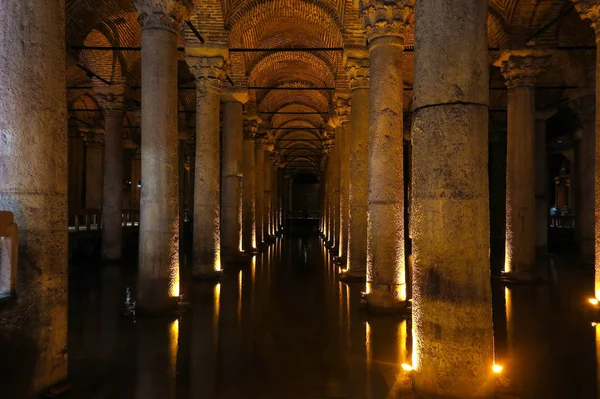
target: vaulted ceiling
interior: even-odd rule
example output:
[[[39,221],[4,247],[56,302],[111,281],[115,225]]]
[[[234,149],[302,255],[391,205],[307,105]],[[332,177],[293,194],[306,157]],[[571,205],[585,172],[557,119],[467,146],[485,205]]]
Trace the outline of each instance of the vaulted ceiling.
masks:
[[[316,167],[314,160],[321,154],[327,121],[337,93],[348,92],[348,82],[343,67],[341,48],[351,45],[364,45],[366,41],[358,12],[359,0],[194,0],[194,8],[190,20],[206,42],[227,46],[231,49],[336,48],[330,51],[279,52],[273,51],[231,52],[230,79],[237,86],[261,87],[250,91],[250,100],[246,107],[247,114],[258,114],[281,156],[299,171],[309,171]],[[528,45],[549,48],[553,53],[553,66],[539,78],[538,104],[542,106],[560,101],[568,91],[590,83],[595,51],[588,48],[595,42],[589,23],[580,19],[570,0],[489,0],[488,36],[490,51],[490,62],[498,56],[500,48]],[[141,52],[136,50],[82,50],[81,46],[134,48],[141,46],[141,33],[133,0],[67,0],[67,39],[73,60],[68,71],[70,109],[96,108],[91,86],[125,82],[133,87],[133,97],[139,99]],[[194,86],[182,52],[179,71],[180,88],[180,122],[182,126],[194,127],[195,92],[185,88]],[[497,88],[490,92],[492,118],[503,118],[502,110],[506,108],[506,94],[500,73],[492,66],[490,87]],[[413,79],[413,54],[412,37],[409,33],[404,71],[405,86],[410,89]],[[179,41],[180,47],[199,40],[184,23]],[[96,124],[89,112],[71,111],[71,116],[81,123]],[[411,90],[405,90],[405,108],[408,113],[411,108]],[[128,119],[135,120],[134,113]]]

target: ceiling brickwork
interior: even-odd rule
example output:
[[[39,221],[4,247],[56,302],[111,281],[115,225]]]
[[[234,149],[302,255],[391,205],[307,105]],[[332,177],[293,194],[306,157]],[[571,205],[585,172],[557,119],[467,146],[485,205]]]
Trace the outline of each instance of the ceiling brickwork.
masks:
[[[335,88],[335,90],[286,90],[252,89],[245,109],[248,115],[258,114],[262,120],[262,132],[269,132],[282,156],[294,160],[321,152],[326,124],[337,94],[348,95],[348,80],[344,69],[343,51],[286,52],[231,52],[229,76],[234,85],[285,88]],[[285,48],[340,48],[366,45],[366,38],[359,12],[359,0],[194,0],[189,19],[208,45],[232,48],[280,49]],[[537,84],[541,87],[555,87],[537,90],[537,103],[541,107],[559,102],[575,87],[592,84],[596,52],[588,47],[595,45],[593,32],[588,21],[581,21],[570,0],[489,0],[488,37],[490,49],[490,66],[500,53],[497,49],[532,45],[549,49],[553,57],[552,66],[541,74]],[[141,46],[141,32],[134,0],[66,0],[68,47],[88,46],[111,48]],[[69,89],[69,108],[74,109],[96,109],[93,91],[86,87],[106,85],[105,81],[140,86],[141,52],[137,50],[72,50],[67,77]],[[407,35],[404,71],[405,91],[405,111],[411,111],[414,52],[412,27]],[[195,90],[180,90],[180,124],[184,127],[194,127]],[[193,87],[194,83],[181,51],[179,73],[180,87]],[[492,90],[490,94],[490,107],[499,111],[506,108],[506,91]],[[183,23],[178,46],[198,43],[198,38],[187,25]],[[94,124],[101,120],[94,112],[72,111],[72,117],[87,124]],[[496,68],[490,67],[492,88],[503,88],[504,82]],[[135,88],[132,97],[139,100],[139,89]],[[316,129],[293,131],[294,127]]]

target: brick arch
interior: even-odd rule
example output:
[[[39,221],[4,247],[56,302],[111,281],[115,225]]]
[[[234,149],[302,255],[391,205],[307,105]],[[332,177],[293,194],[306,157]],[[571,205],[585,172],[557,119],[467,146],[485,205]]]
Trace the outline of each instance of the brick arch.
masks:
[[[79,55],[80,63],[104,79],[110,82],[120,83],[124,83],[125,79],[123,73],[121,61],[115,51],[104,51],[82,50]],[[84,41],[84,45],[89,46],[108,47],[113,45],[109,39],[104,33],[97,29],[93,29],[88,35]],[[100,86],[106,84],[94,77],[91,78],[93,83]]]

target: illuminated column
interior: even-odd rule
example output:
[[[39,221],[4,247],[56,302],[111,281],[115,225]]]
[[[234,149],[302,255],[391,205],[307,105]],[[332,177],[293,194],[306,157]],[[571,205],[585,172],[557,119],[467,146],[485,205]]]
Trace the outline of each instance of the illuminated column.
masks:
[[[595,154],[594,178],[595,186],[594,206],[595,218],[594,254],[595,258],[595,294],[596,298],[600,298],[600,135],[597,133],[600,132],[600,44],[600,5],[600,0],[584,0],[582,1],[577,1],[576,8],[582,18],[591,20],[596,36],[597,51],[596,66],[596,107],[595,130],[594,140],[589,140],[590,144],[594,141],[596,150]],[[591,251],[592,247],[588,239],[587,249]]]
[[[487,399],[494,397],[495,381],[492,369],[494,358],[489,252],[488,138],[488,79],[487,3],[469,0],[416,0],[414,108],[412,135],[412,211],[411,227],[414,260],[413,295],[413,386],[417,396],[427,399],[434,398]]]
[[[329,158],[331,182],[331,192],[330,190],[331,199],[330,203],[331,212],[330,219],[331,233],[329,237],[329,245],[333,253],[337,254],[339,242],[340,220],[340,154],[339,137],[332,135],[333,150],[331,152],[331,157]]]
[[[221,245],[222,257],[233,258],[240,255],[241,248],[242,208],[242,178],[243,144],[243,105],[248,99],[248,90],[240,90],[228,89],[223,91],[221,99],[223,103],[223,133],[221,175],[222,192],[221,197]],[[219,125],[217,120],[217,130]]]
[[[263,232],[264,222],[264,176],[265,161],[263,149],[267,141],[261,135],[258,135],[255,140],[255,218],[256,238],[257,246],[264,242],[264,234]]]
[[[349,48],[344,52],[346,71],[350,80],[351,96],[350,145],[349,205],[349,227],[347,268],[342,274],[340,278],[365,280],[366,276],[367,244],[367,210],[368,188],[368,156],[369,102],[369,55],[366,48]]]
[[[271,235],[276,235],[277,231],[277,222],[278,214],[277,210],[278,204],[278,186],[277,173],[279,166],[279,157],[277,153],[273,152],[271,154],[271,168],[270,172],[271,176],[271,212],[270,227]]]
[[[211,48],[198,45],[194,47],[186,46],[187,61],[191,72],[196,78],[196,141],[193,232],[193,262],[192,275],[197,278],[215,278],[221,274],[220,199],[220,105],[221,85],[226,76],[228,49]]]
[[[188,11],[189,2],[170,0],[137,0],[136,6],[140,15],[139,20],[142,26],[142,103],[141,122],[143,138],[141,148],[142,156],[141,169],[143,185],[140,202],[139,261],[138,294],[137,303],[140,308],[149,312],[166,310],[175,305],[179,292],[179,240],[178,143],[177,74],[178,66],[177,39],[181,21]]]
[[[113,85],[115,86],[99,87],[95,89],[97,99],[104,112],[105,123],[104,182],[102,210],[102,258],[106,260],[117,260],[121,258],[122,252],[122,207],[123,185],[123,131],[125,86]]]
[[[102,206],[103,192],[103,159],[104,137],[104,129],[93,128],[84,132],[85,148],[85,198],[84,207],[87,209],[95,209],[100,210]]]
[[[264,181],[263,214],[263,241],[267,242],[271,240],[271,206],[272,208],[271,185],[272,176],[271,169],[271,153],[273,149],[273,143],[267,143],[264,148],[264,160],[263,177]]]
[[[348,230],[349,208],[349,195],[348,191],[349,187],[350,151],[350,110],[349,97],[338,95],[336,102],[336,114],[340,124],[337,134],[339,138],[339,144],[340,190],[340,229],[338,251],[342,269],[346,269],[346,264],[348,245]]]
[[[242,191],[242,205],[243,209],[242,218],[242,249],[246,252],[254,252],[257,247],[256,224],[256,216],[255,212],[256,196],[255,189],[256,179],[255,156],[255,141],[257,129],[260,122],[259,118],[255,117],[249,119],[245,127],[245,132],[243,146],[243,168]]]
[[[370,94],[369,151],[368,182],[369,186],[367,236],[367,307],[376,310],[395,310],[405,308],[407,299],[404,242],[404,179],[403,156],[403,67],[404,37],[414,10],[414,0],[367,0],[362,2],[362,13],[369,44],[370,66]]]
[[[0,210],[12,212],[19,231],[17,299],[3,308],[0,332],[6,344],[14,346],[16,342],[25,342],[37,350],[27,362],[28,384],[20,387],[14,397],[37,397],[49,388],[67,378],[68,248],[67,225],[68,192],[67,133],[65,35],[65,0],[50,1],[33,0],[29,1],[0,1],[0,121]],[[5,354],[5,364],[8,369],[19,363],[19,359],[10,360]],[[22,346],[17,351],[27,353],[29,348]],[[3,391],[3,396],[10,397],[12,393]]]
[[[549,63],[549,56],[529,50],[517,51],[506,51],[494,64],[500,67],[505,79],[508,90],[506,190],[506,228],[505,251],[505,268],[504,273],[507,278],[517,280],[530,280],[535,279],[536,254],[535,249],[536,236],[535,185],[535,79],[543,67]]]

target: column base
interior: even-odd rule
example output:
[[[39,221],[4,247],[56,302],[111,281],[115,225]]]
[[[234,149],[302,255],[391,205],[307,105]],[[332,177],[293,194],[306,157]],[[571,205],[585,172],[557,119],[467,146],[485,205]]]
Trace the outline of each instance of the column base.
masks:
[[[396,286],[378,285],[380,286],[370,285],[370,293],[364,293],[362,297],[368,311],[380,313],[409,313],[411,308],[411,303],[406,300],[401,300],[397,295]]]
[[[244,250],[244,253],[248,255],[254,255],[260,252],[258,248],[252,248]]]
[[[338,275],[338,279],[344,282],[365,282],[366,280],[366,270],[350,270],[342,272]]]
[[[211,282],[218,281],[222,278],[223,274],[223,270],[217,270],[215,271],[206,272],[198,273],[194,273],[192,274],[192,278],[197,281],[204,282]]]
[[[182,301],[180,296],[175,297],[170,297],[165,301],[160,304],[156,304],[155,306],[145,306],[142,304],[137,303],[135,307],[135,311],[137,316],[156,317],[179,317],[177,312],[179,303]]]

